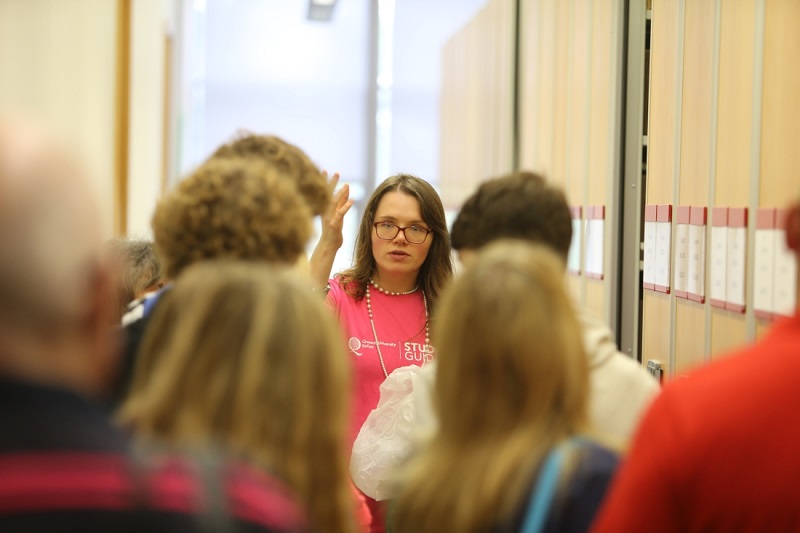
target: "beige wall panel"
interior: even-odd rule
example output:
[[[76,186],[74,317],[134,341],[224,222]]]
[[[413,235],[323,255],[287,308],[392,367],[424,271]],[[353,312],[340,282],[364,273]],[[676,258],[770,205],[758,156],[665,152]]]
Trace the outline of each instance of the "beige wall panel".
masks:
[[[745,322],[743,315],[715,308],[712,308],[712,319],[711,342],[712,346],[711,355],[712,360],[720,357],[734,349],[743,346],[747,341]]]
[[[570,2],[559,1],[556,5],[555,12],[555,47],[554,51],[555,59],[554,77],[555,87],[554,101],[553,156],[551,178],[555,182],[561,184],[568,190],[566,169],[567,147],[567,129],[569,96],[568,77],[568,64],[570,43],[569,38],[569,22]]]
[[[715,206],[745,206],[749,205],[751,174],[753,127],[754,48],[756,9],[756,0],[721,0],[718,112],[717,135]],[[712,309],[711,350],[712,358],[736,346],[744,344],[747,339],[745,315],[716,309]]]
[[[673,204],[673,188],[675,169],[678,163],[675,159],[676,137],[676,120],[679,112],[676,108],[678,31],[678,12],[679,2],[675,0],[654,0],[651,36],[651,66],[649,140],[647,188],[647,204]],[[646,314],[645,320],[650,321]]]
[[[715,10],[715,0],[694,0],[686,2],[684,16],[684,43],[681,130],[679,205],[708,205],[711,155],[712,125],[711,121]],[[703,363],[705,357],[706,333],[705,306],[689,301],[676,299],[675,356],[674,376],[680,376],[690,369]]]
[[[605,306],[605,293],[606,289],[604,281],[593,279],[585,279],[585,308],[608,323],[607,310]]]
[[[751,146],[753,133],[752,128],[755,13],[755,0],[722,0],[721,9],[720,36],[719,80],[716,166],[717,170],[715,204],[719,206],[748,206],[752,153]]]
[[[469,118],[467,134],[469,135],[467,149],[470,156],[471,169],[468,173],[469,178],[462,189],[461,201],[465,197],[475,184],[486,171],[485,163],[487,151],[484,142],[485,126],[482,114],[488,104],[486,99],[485,82],[482,69],[484,63],[485,45],[481,40],[482,16],[485,12],[484,8],[470,23],[467,28],[467,53],[464,58],[467,63],[467,106],[464,111]],[[476,102],[483,102],[483,106],[476,106]]]
[[[482,146],[477,181],[481,180],[492,173],[497,148],[496,141],[497,130],[491,117],[497,113],[497,102],[493,97],[493,90],[497,80],[493,79],[494,73],[492,58],[497,53],[495,40],[491,36],[491,32],[494,28],[494,18],[497,1],[488,3],[476,18],[476,25],[473,44],[476,48],[475,55],[475,83],[480,89],[480,95],[478,99],[473,101],[474,112],[478,117],[477,143],[475,147],[476,151]],[[482,102],[483,106],[477,106],[478,102]]]
[[[764,207],[781,207],[800,195],[800,96],[800,69],[797,64],[800,51],[800,0],[768,0],[766,4],[762,112],[760,205]]]
[[[646,183],[648,204],[672,204],[674,178],[677,163],[675,159],[677,117],[679,112],[676,108],[677,89],[678,13],[678,2],[674,0],[654,0],[651,33],[651,57],[648,166]],[[651,359],[659,360],[664,367],[666,376],[671,375],[670,363],[671,296],[645,291],[643,298],[642,349],[642,359],[644,363]]]
[[[675,363],[674,376],[678,377],[690,369],[702,365],[705,357],[705,306],[688,300],[676,299],[676,329],[675,352]]]
[[[513,161],[514,33],[514,3],[507,0],[492,0],[452,38],[443,54],[443,73],[450,78],[443,83],[442,100],[448,102],[443,108],[442,152],[442,187],[444,202],[448,209],[457,209],[465,197],[472,193],[480,181],[512,170]]]
[[[567,180],[567,193],[571,203],[577,204],[585,201],[587,191],[589,140],[589,118],[590,76],[592,12],[589,0],[576,0],[568,3],[571,22],[569,26],[568,67],[569,90],[567,106],[568,127],[567,132],[567,143],[565,149]]]
[[[521,169],[540,169],[539,148],[538,144],[539,122],[544,116],[539,107],[539,93],[541,81],[539,77],[540,64],[541,0],[530,0],[520,4],[520,31],[519,114],[519,164]]]
[[[172,114],[166,92],[168,67],[166,41],[166,28],[175,27],[173,4],[172,0],[150,0],[145,2],[137,1],[132,3],[130,99],[127,210],[127,232],[131,235],[151,236],[150,223],[155,206],[164,185],[169,181],[168,152],[170,146],[167,114]]]
[[[616,65],[612,57],[615,49],[612,18],[614,7],[614,0],[598,0],[593,3],[592,11],[591,70],[590,138],[589,145],[588,184],[588,205],[606,205],[608,196],[608,188],[612,181],[610,161],[617,147],[609,134],[613,111],[610,106],[612,90],[617,86],[613,77]],[[605,217],[609,219],[609,214]]]
[[[453,36],[444,46],[442,52],[442,74],[440,118],[440,177],[442,192],[442,198],[445,208],[452,208],[451,202],[453,183],[458,173],[458,162],[455,157],[456,135],[459,126],[458,117],[454,111],[458,106],[460,93],[457,89],[458,84],[456,64],[457,37]]]
[[[773,325],[773,321],[756,320],[756,337],[759,339],[763,337],[766,333],[770,331]]]
[[[496,153],[495,166],[491,175],[495,176],[510,172],[513,168],[514,135],[513,128],[514,113],[515,51],[516,42],[515,37],[515,2],[507,0],[494,0],[496,7],[493,27],[489,30],[496,42],[496,55],[488,60],[496,67],[496,94],[494,100],[497,106],[497,111],[492,118],[495,122],[496,140]]]
[[[551,180],[563,183],[563,179],[558,180],[554,173],[554,142],[555,96],[558,86],[555,73],[556,63],[556,0],[540,0],[540,20],[538,84],[538,107],[539,113],[536,138],[537,146],[537,160],[535,169],[541,172]]]
[[[582,295],[583,279],[581,276],[567,275],[567,283],[569,291],[574,301],[576,306],[581,307],[584,305],[582,299]]]
[[[712,106],[712,87],[715,8],[715,0],[692,0],[686,2],[685,12],[682,105],[680,179],[679,205],[708,205],[709,172],[712,154],[710,141],[712,136],[711,114]]]
[[[643,297],[643,304],[644,322],[642,344],[642,362],[646,365],[648,360],[658,360],[663,364],[665,377],[670,375],[669,363],[670,359],[670,346],[671,342],[670,335],[670,296],[645,290]]]
[[[93,181],[104,215],[103,233],[110,236],[113,231],[115,156],[116,38],[117,2],[109,0],[87,0],[68,2],[61,0],[0,0],[0,112],[10,112],[33,116],[70,144],[85,165]]]

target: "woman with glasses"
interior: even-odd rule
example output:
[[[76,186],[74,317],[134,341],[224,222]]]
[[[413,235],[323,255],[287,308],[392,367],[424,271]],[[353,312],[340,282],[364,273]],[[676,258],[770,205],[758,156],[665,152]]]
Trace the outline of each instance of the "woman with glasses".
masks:
[[[378,405],[380,386],[393,369],[410,365],[421,365],[433,358],[434,352],[429,339],[429,321],[436,308],[442,288],[452,275],[450,244],[442,202],[433,187],[422,179],[406,174],[391,176],[378,186],[367,202],[356,240],[353,267],[328,280],[336,252],[342,244],[342,219],[352,203],[346,186],[336,194],[324,221],[321,239],[310,260],[311,273],[316,285],[326,293],[327,302],[337,316],[345,334],[348,352],[353,365],[353,402],[350,444],[354,440],[368,415]],[[384,520],[374,502],[369,502],[373,512],[373,531],[383,531]],[[335,175],[331,183],[334,187],[338,179]]]

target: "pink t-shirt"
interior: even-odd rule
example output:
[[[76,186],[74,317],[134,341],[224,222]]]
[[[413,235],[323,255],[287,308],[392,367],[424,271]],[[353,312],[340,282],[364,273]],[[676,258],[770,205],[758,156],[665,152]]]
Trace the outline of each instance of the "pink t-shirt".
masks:
[[[337,279],[331,279],[327,301],[328,305],[334,310],[346,336],[347,352],[352,363],[353,411],[350,444],[354,441],[362,425],[371,411],[377,406],[380,395],[380,386],[385,378],[376,347],[375,336],[372,330],[368,314],[366,297],[358,301],[345,292]],[[421,364],[434,358],[433,348],[425,344],[425,331],[426,314],[421,290],[408,295],[393,296],[384,294],[373,288],[370,292],[375,327],[387,373],[404,366]]]

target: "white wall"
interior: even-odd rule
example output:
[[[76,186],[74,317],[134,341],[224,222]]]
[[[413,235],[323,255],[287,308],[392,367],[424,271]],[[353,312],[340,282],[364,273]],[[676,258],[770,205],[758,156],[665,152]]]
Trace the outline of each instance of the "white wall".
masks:
[[[30,115],[63,137],[83,161],[93,179],[99,199],[105,211],[104,233],[110,237],[113,232],[116,133],[117,61],[117,0],[0,0],[0,111]],[[128,233],[143,236],[150,235],[149,221],[161,187],[162,166],[164,59],[164,35],[170,29],[174,0],[133,0],[131,12],[128,197]]]
[[[113,203],[115,122],[116,2],[109,0],[0,0],[0,111],[32,115],[65,139],[83,160],[95,183],[99,199],[106,210],[104,232],[110,236],[113,226]]]
[[[301,147],[321,168],[340,172],[344,181],[361,183],[367,174],[367,120],[369,48],[369,0],[339,0],[331,22],[314,22],[306,19],[307,2],[298,0],[209,0],[206,4],[206,34],[204,150],[208,154],[239,129],[275,134]]]
[[[165,101],[165,43],[167,36],[175,36],[175,16],[177,7],[174,0],[133,0],[131,13],[129,150],[128,169],[128,203],[127,234],[135,237],[150,238],[152,234],[150,226],[153,211],[162,189],[162,180],[170,181],[170,176],[164,176],[165,143],[169,145],[170,139],[164,139]]]

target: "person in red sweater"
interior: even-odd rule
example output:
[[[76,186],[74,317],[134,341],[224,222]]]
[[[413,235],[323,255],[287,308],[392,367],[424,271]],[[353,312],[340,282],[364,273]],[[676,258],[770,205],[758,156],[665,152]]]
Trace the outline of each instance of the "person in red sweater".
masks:
[[[665,387],[644,418],[629,454],[593,527],[593,532],[681,531],[800,531],[800,494],[797,489],[800,466],[800,416],[797,407],[800,396],[800,310],[798,306],[793,317],[777,323],[765,337],[756,343]],[[800,200],[789,211],[786,221],[786,243],[800,260],[800,204]],[[795,291],[800,302],[800,279],[796,280]]]

